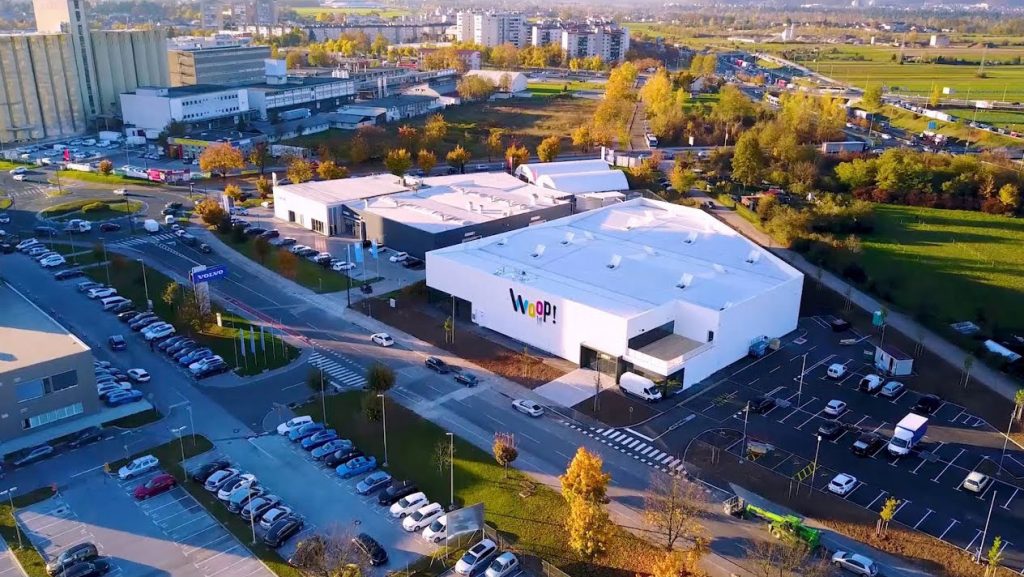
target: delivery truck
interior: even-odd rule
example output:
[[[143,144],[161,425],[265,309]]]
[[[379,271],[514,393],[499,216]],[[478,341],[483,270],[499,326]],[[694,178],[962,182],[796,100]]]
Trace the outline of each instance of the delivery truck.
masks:
[[[653,381],[635,373],[630,372],[626,372],[621,375],[619,384],[620,388],[624,393],[637,397],[646,401],[656,401],[662,399],[662,393],[658,387]]]
[[[921,415],[911,413],[906,415],[896,426],[892,437],[888,445],[888,449],[889,453],[895,456],[904,456],[909,454],[911,450],[919,444],[924,437],[927,431],[928,418]]]
[[[150,234],[154,234],[160,231],[160,225],[156,220],[152,219],[146,219],[143,224],[144,229]]]

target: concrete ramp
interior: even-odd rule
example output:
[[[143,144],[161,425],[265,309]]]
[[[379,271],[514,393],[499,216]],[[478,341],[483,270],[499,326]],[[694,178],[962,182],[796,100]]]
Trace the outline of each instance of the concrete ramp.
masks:
[[[594,396],[597,392],[595,383],[598,373],[594,370],[579,368],[568,373],[560,378],[536,388],[534,392],[544,397],[555,404],[567,407],[571,407]],[[614,381],[606,375],[601,375],[601,390],[615,386]]]

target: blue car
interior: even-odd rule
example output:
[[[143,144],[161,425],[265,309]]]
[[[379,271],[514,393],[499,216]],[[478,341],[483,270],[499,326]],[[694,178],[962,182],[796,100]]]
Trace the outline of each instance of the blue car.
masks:
[[[341,450],[350,450],[353,446],[352,441],[345,439],[335,439],[325,443],[314,449],[311,453],[312,457],[316,460],[321,460],[334,453]]]
[[[106,400],[106,404],[110,407],[114,407],[138,401],[142,399],[143,395],[141,391],[135,389],[111,394]]]
[[[201,348],[186,355],[179,360],[179,364],[186,366],[203,359],[213,356],[215,354],[208,348]]]
[[[353,459],[344,464],[337,467],[335,472],[342,478],[347,478],[371,471],[377,468],[377,462],[375,457],[360,456]]]
[[[297,442],[326,429],[325,425],[321,423],[308,423],[292,430],[289,434],[289,440],[293,442]]]
[[[301,447],[307,451],[311,451],[325,443],[337,439],[338,435],[336,431],[332,429],[328,429],[326,430],[320,431],[302,440]]]

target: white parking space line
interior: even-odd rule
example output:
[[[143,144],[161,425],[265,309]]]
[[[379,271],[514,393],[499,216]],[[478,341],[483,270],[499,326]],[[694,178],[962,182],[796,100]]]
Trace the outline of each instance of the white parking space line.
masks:
[[[848,497],[852,495],[856,490],[865,485],[865,483],[860,481],[858,481],[854,488],[847,492],[843,497],[844,499],[848,499]]]
[[[921,463],[920,463],[911,471],[913,474],[917,474],[918,470],[927,462],[926,460],[922,459]]]
[[[1009,510],[1008,506],[1013,499],[1017,494],[1020,490],[1015,488],[1013,493],[1001,507],[1005,509]]]
[[[907,499],[903,500],[902,500],[897,508],[894,512],[894,516],[899,513],[900,510],[906,505],[912,502],[911,500]]]
[[[787,415],[778,421],[779,423],[783,423],[790,417],[795,413],[803,411],[804,407],[808,406],[817,400],[817,397],[812,397],[812,399],[800,406],[795,409]]]
[[[954,459],[950,460],[947,464],[943,469],[935,478],[931,479],[934,482],[938,483],[940,478],[953,464],[965,451],[965,449],[961,449],[960,451]]]
[[[867,507],[869,509],[881,498],[888,493],[887,492],[887,491],[882,490],[869,504]]]
[[[975,542],[982,534],[982,530],[980,529],[976,529],[976,534],[972,540],[970,542],[964,549],[966,551],[971,551]]]
[[[876,433],[888,423],[885,421],[884,421],[876,427],[872,432],[874,432]]]
[[[201,565],[206,565],[211,561],[221,556],[231,552],[241,547],[241,544],[236,542],[235,545],[223,551],[221,551],[212,556],[205,559],[195,564],[198,568]]]
[[[186,494],[167,503],[162,504],[151,508],[146,508],[143,503],[142,509],[148,514],[154,513],[159,510],[170,505],[176,504],[180,502],[191,498],[188,494]]]
[[[917,529],[934,511],[928,508],[924,516],[914,525],[914,529]]]
[[[798,430],[802,430],[802,427],[819,416],[823,414],[820,410],[819,412],[813,413],[804,422],[794,428]]]
[[[953,519],[949,525],[943,532],[938,539],[942,540],[947,533],[957,524],[959,523],[959,521],[954,519]]]
[[[225,571],[234,567],[241,563],[250,561],[252,557],[245,556],[247,557],[239,557],[237,561],[213,573],[207,574],[207,577],[214,577],[224,572]]]

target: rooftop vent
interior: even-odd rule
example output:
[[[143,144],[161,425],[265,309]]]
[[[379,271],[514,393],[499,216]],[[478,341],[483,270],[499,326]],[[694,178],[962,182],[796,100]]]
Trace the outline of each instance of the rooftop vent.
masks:
[[[508,241],[507,237],[503,237],[498,240],[496,244],[499,246],[504,246],[506,245]]]
[[[467,201],[467,205],[468,211],[472,212],[474,209],[474,203],[471,201]]]
[[[691,285],[693,281],[693,275],[689,273],[686,273],[681,276],[679,281],[676,286],[681,289],[684,289]]]
[[[545,244],[538,244],[535,248],[531,255],[532,257],[537,258],[543,255],[546,248]]]
[[[753,264],[758,263],[761,255],[759,251],[755,250],[751,250],[746,259],[746,263]]]
[[[715,262],[712,266],[715,272],[720,274],[724,274],[726,273],[726,269],[721,265]]]
[[[657,253],[654,248],[650,247],[651,246],[644,245],[643,248],[644,252],[649,256],[655,256],[658,254]]]
[[[606,265],[607,268],[613,270],[617,269],[621,265],[622,256],[616,254],[611,257],[610,261]]]
[[[588,231],[584,231],[584,237],[588,240],[593,240],[596,238],[595,237],[592,232]]]
[[[692,231],[688,234],[688,235],[686,239],[685,238],[684,243],[689,244],[694,244],[697,239],[698,236],[696,232]]]
[[[567,245],[571,244],[574,238],[575,234],[576,233],[569,231],[571,232],[566,232],[564,238],[561,242],[562,245]]]

